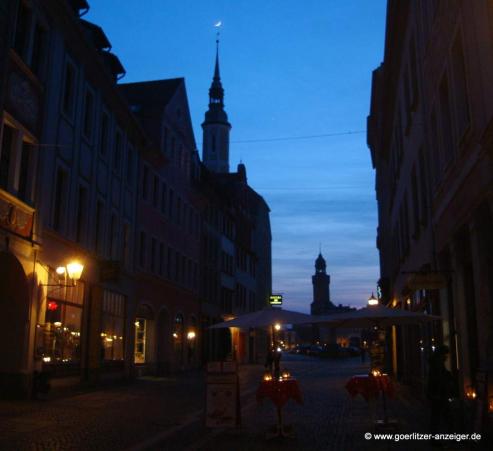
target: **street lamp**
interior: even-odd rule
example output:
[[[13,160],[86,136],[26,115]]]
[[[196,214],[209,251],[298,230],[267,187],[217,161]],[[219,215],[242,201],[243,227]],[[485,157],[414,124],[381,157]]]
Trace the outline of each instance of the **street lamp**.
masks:
[[[368,305],[370,306],[374,306],[379,304],[378,300],[374,295],[372,291],[371,295],[368,300]]]
[[[65,279],[65,283],[47,284],[40,284],[41,286],[64,287],[75,287],[78,280],[80,280],[84,267],[82,264],[76,261],[72,261],[65,266],[59,266],[54,270],[61,279],[62,275]],[[67,276],[71,283],[67,284]]]

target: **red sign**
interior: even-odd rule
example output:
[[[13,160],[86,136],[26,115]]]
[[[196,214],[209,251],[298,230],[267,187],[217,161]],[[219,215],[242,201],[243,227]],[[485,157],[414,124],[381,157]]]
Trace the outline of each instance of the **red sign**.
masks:
[[[54,301],[49,301],[47,306],[48,310],[53,311],[57,310],[58,308],[58,304]]]

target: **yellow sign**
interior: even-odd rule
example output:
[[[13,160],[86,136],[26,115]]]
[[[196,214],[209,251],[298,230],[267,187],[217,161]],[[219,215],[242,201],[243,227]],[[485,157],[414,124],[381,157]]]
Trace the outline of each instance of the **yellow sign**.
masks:
[[[274,294],[270,296],[270,305],[282,305],[283,297],[282,295],[278,294]]]

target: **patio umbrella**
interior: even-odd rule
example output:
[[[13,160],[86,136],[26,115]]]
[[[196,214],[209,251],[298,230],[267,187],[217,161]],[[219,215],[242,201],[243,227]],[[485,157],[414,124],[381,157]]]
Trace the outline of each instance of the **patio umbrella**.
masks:
[[[442,318],[438,316],[398,309],[389,308],[382,305],[368,306],[358,310],[328,315],[312,317],[314,323],[323,324],[335,328],[347,327],[345,328],[367,328],[375,326],[384,327],[395,325],[420,324],[432,321],[441,320]]]
[[[209,327],[211,329],[234,327],[243,328],[250,328],[271,326],[277,323],[280,324],[294,324],[311,323],[315,320],[313,316],[297,312],[275,308],[263,308],[265,309],[241,315],[234,319],[216,324]]]

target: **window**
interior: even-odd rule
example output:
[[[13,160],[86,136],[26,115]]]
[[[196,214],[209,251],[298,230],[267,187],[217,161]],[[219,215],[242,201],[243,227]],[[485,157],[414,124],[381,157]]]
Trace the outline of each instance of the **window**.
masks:
[[[175,263],[174,280],[177,282],[181,281],[180,280],[181,270],[180,266],[181,264],[181,260],[180,256],[178,252],[175,252]]]
[[[172,257],[173,250],[169,247],[168,246],[167,259],[167,275],[168,279],[171,279],[172,277],[172,267],[173,255]]]
[[[466,77],[466,72],[463,49],[460,34],[458,34],[455,40],[452,50],[452,63],[454,82],[455,106],[455,115],[458,139],[462,138],[470,122],[470,117],[468,97]]]
[[[108,244],[108,255],[110,259],[114,259],[118,257],[117,254],[118,232],[118,220],[116,214],[112,214],[110,220],[110,226]]]
[[[97,200],[96,204],[95,225],[95,247],[96,253],[101,253],[102,247],[102,240],[104,228],[103,219],[104,204],[101,200]]]
[[[146,237],[145,232],[141,231],[140,235],[139,258],[139,265],[143,268],[145,268],[146,248]]]
[[[418,85],[418,72],[417,63],[416,44],[414,39],[411,39],[409,52],[410,54],[410,72],[411,80],[410,107],[412,112],[417,111],[418,104],[419,100]]]
[[[173,220],[173,212],[174,204],[173,206],[174,197],[174,193],[172,189],[169,189],[169,199],[168,208],[169,216],[170,220]]]
[[[412,185],[411,187],[412,191],[412,200],[413,222],[413,238],[418,239],[420,232],[420,222],[419,207],[418,186],[418,182],[416,172],[416,168],[413,168],[411,177]]]
[[[153,273],[156,271],[156,249],[157,243],[155,237],[151,238],[151,257],[150,268]]]
[[[2,188],[7,191],[9,187],[9,179],[11,160],[12,148],[14,140],[14,129],[6,124],[4,122],[3,129],[2,142],[2,146],[0,150],[0,188]]]
[[[87,189],[80,185],[78,195],[77,213],[76,222],[76,241],[80,243],[84,241],[85,227],[86,216],[87,206]]]
[[[148,196],[149,173],[149,170],[146,164],[143,166],[142,185],[142,196],[143,200],[147,200]]]
[[[113,167],[114,171],[118,171],[120,170],[122,154],[122,146],[123,142],[121,133],[117,132],[115,136],[115,142],[113,160]]]
[[[87,89],[85,94],[84,101],[83,125],[83,133],[87,138],[91,138],[92,134],[93,123],[94,107],[94,97],[91,91]]]
[[[65,68],[64,84],[63,95],[63,102],[62,107],[63,111],[67,116],[72,117],[74,112],[75,98],[75,80],[76,74],[74,65],[68,61],[66,61]]]
[[[165,153],[167,152],[168,138],[168,128],[166,127],[164,127],[163,132],[163,152]]]
[[[166,183],[164,182],[162,182],[161,191],[161,212],[162,214],[166,214],[166,204],[167,200],[166,198],[167,194],[167,190]]]
[[[171,159],[174,163],[175,155],[175,137],[173,136],[171,140]]]
[[[441,173],[441,159],[438,135],[438,127],[436,114],[436,110],[433,110],[431,117],[431,147],[433,171],[433,179],[434,185],[437,185],[440,179]]]
[[[420,205],[421,207],[420,216],[423,226],[427,226],[428,214],[428,181],[426,169],[425,164],[425,160],[424,149],[422,145],[419,152],[419,167],[420,189],[420,196],[421,200]]]
[[[102,114],[101,121],[101,125],[100,146],[100,153],[103,157],[106,153],[107,147],[108,147],[109,127],[109,118],[107,114],[103,112]]]
[[[130,254],[130,226],[128,223],[124,223],[123,227],[122,240],[122,248],[123,260],[124,266],[128,267],[129,266],[131,261]]]
[[[164,256],[165,248],[163,243],[160,243],[159,246],[159,275],[162,276],[164,275],[165,255]]]
[[[18,186],[18,197],[26,202],[30,201],[30,196],[28,191],[30,178],[29,176],[30,172],[29,170],[31,153],[32,153],[32,145],[25,141],[22,142],[21,157]]]
[[[38,22],[35,25],[32,48],[31,63],[31,70],[40,78],[43,68],[45,57],[46,41],[46,37],[47,33],[43,26]]]
[[[102,347],[101,351],[103,360],[124,360],[124,329],[125,307],[125,296],[105,289],[103,295],[102,318],[102,329],[101,333]]]
[[[177,205],[176,220],[177,224],[180,224],[181,222],[181,198],[179,197],[177,197]]]
[[[17,17],[16,24],[13,47],[18,55],[25,60],[27,50],[29,35],[30,12],[23,1],[19,1],[19,7],[17,13]]]
[[[135,345],[134,364],[141,364],[145,363],[146,343],[146,319],[141,318],[137,318],[135,322]]]
[[[159,179],[157,175],[154,175],[153,190],[153,206],[156,208],[158,208],[159,204]]]
[[[439,92],[440,98],[441,123],[442,147],[444,159],[444,165],[446,166],[451,160],[454,154],[454,140],[451,115],[448,82],[446,76],[444,76],[440,84]]]
[[[54,201],[53,210],[53,228],[58,231],[62,231],[64,224],[64,213],[66,210],[65,206],[66,202],[67,188],[67,176],[64,170],[60,168],[58,168],[56,176],[55,187]]]
[[[79,281],[75,287],[67,287],[49,286],[48,290],[44,316],[46,322],[36,329],[36,355],[44,357],[45,364],[50,366],[59,365],[76,365],[80,362],[81,354],[81,332],[85,285],[83,281]],[[53,286],[59,282],[57,275],[53,269],[49,271],[48,283]]]
[[[127,150],[126,169],[126,181],[128,185],[132,185],[134,176],[134,151],[132,147],[128,146]]]

